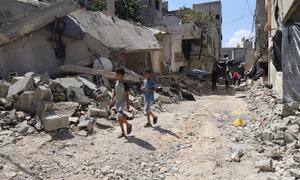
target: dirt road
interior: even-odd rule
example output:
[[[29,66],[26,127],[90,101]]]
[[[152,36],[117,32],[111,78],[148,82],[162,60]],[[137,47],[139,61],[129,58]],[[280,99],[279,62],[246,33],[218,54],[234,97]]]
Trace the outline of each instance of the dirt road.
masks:
[[[238,95],[211,95],[198,97],[196,102],[183,102],[177,105],[167,105],[168,112],[159,113],[159,124],[151,128],[144,128],[145,118],[141,117],[131,121],[134,126],[131,135],[125,139],[116,139],[119,132],[119,127],[109,130],[96,129],[96,133],[88,137],[82,137],[62,129],[56,137],[45,134],[34,135],[22,138],[16,144],[3,147],[0,151],[0,179],[118,179],[204,179],[266,179],[273,174],[257,173],[254,167],[254,162],[259,159],[256,149],[256,145],[244,142],[237,142],[232,136],[232,131],[235,127],[230,125],[231,121],[238,117],[242,117],[247,121],[251,120],[251,115],[247,110],[247,103]],[[244,153],[240,163],[226,161],[231,155],[235,148],[242,148]]]

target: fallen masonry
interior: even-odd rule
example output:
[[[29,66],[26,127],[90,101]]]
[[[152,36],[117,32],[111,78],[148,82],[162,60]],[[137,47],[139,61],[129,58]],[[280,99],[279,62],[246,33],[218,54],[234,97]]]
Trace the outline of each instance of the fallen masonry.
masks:
[[[0,141],[0,145],[14,143],[18,140],[14,136],[23,135],[33,135],[43,131],[50,132],[55,132],[61,129],[69,129],[75,134],[83,136],[87,136],[94,132],[94,125],[100,129],[112,128],[117,125],[116,120],[116,113],[114,108],[108,110],[108,105],[112,97],[111,86],[113,73],[105,74],[109,76],[105,81],[105,86],[96,86],[90,79],[99,72],[94,72],[89,68],[83,68],[76,66],[69,66],[67,72],[79,72],[85,74],[84,76],[66,76],[52,79],[48,74],[37,74],[30,72],[25,75],[11,78],[11,82],[3,81],[0,82],[0,130],[2,141]],[[176,103],[182,100],[195,100],[193,93],[189,91],[188,84],[198,84],[200,81],[195,80],[181,81],[187,78],[182,74],[182,78],[172,77],[165,81],[160,78],[156,78],[162,90],[155,92],[155,111],[166,111],[162,105],[165,104]],[[144,103],[142,91],[138,89],[137,79],[131,79],[126,79],[130,84],[130,94],[129,99],[130,107],[130,111],[124,111],[125,116],[131,121],[135,116],[139,116],[143,114],[143,107]],[[192,91],[197,92],[197,90]]]
[[[300,148],[299,144],[300,136],[300,118],[299,103],[285,103],[273,93],[271,89],[267,88],[257,80],[250,89],[246,98],[249,104],[249,109],[256,116],[252,117],[254,121],[249,122],[248,127],[251,128],[254,135],[252,142],[257,142],[260,146],[259,151],[266,160],[262,160],[256,163],[255,166],[260,172],[274,172],[279,177],[286,177],[282,179],[289,179],[287,178],[295,179],[299,178],[300,161],[299,156]]]

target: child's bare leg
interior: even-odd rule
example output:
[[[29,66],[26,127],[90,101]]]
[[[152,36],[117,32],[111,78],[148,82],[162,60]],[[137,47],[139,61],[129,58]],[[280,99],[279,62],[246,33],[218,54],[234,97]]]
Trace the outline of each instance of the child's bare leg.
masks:
[[[150,115],[152,114],[149,112],[148,111],[146,115],[147,117],[147,121],[150,125],[151,124]]]
[[[124,136],[125,136],[124,126],[123,123],[124,123],[122,119],[120,117],[118,118],[118,122],[119,124],[121,129],[121,133],[118,137],[120,138]]]
[[[156,124],[158,119],[158,117],[154,115],[154,113],[150,111],[149,114],[152,116],[153,120],[153,124]]]
[[[126,118],[124,117],[120,117],[121,121],[122,119],[123,125],[125,122],[127,129],[127,134],[130,134],[132,129],[132,125],[129,123],[128,122]]]
[[[157,117],[157,115],[156,117],[152,111],[149,112],[149,113],[152,117],[153,118]]]

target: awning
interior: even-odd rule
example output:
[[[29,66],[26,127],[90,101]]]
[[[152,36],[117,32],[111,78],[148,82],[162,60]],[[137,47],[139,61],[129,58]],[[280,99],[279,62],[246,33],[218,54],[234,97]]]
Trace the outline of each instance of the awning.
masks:
[[[160,46],[157,40],[151,31],[145,27],[136,25],[127,21],[120,19],[116,17],[109,17],[99,12],[86,11],[80,9],[73,12],[69,15],[74,17],[80,24],[86,33],[90,35],[94,38],[101,42],[101,43],[109,49],[118,50],[125,50],[126,52],[147,51],[160,49]]]

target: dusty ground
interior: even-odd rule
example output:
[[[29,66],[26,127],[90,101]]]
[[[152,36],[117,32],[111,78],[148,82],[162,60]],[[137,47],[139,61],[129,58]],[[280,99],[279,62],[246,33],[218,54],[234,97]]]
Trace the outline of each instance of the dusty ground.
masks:
[[[209,95],[198,97],[196,102],[183,102],[177,105],[168,105],[167,107],[170,111],[159,114],[159,124],[151,128],[144,129],[145,117],[139,117],[130,122],[134,125],[132,134],[125,139],[117,139],[119,128],[108,130],[96,129],[96,133],[88,137],[82,137],[73,132],[63,130],[56,137],[45,134],[34,135],[25,137],[13,145],[9,145],[0,149],[0,179],[116,179],[209,179],[266,179],[273,174],[257,173],[254,167],[254,162],[260,158],[255,150],[256,145],[234,142],[229,132],[232,127],[230,122],[238,117],[242,117],[247,121],[251,120],[251,115],[247,110],[247,103],[237,95],[223,95]],[[242,148],[245,153],[240,163],[226,161],[231,155],[236,147]],[[220,116],[226,118],[221,121]]]

